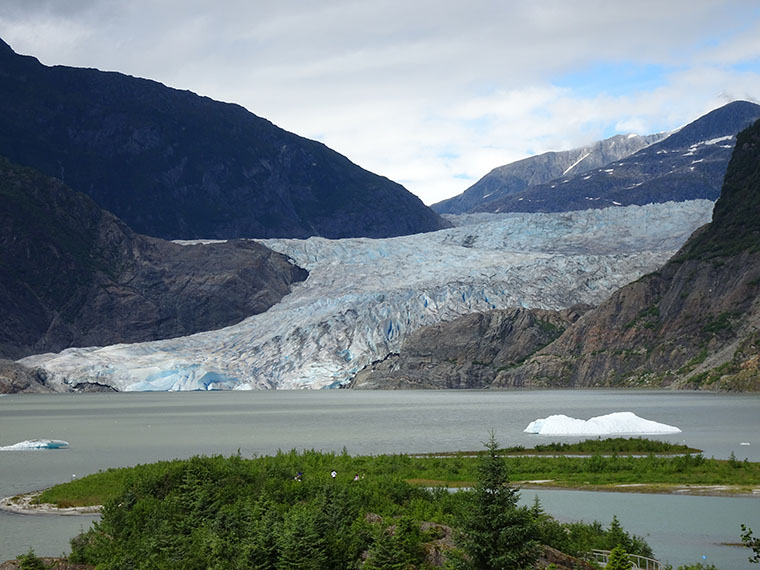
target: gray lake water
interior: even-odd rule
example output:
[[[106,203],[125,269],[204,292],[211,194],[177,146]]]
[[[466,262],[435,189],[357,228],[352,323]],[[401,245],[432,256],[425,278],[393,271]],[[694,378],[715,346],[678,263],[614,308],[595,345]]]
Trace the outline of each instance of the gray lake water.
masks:
[[[550,441],[575,441],[580,438],[546,437],[522,433],[530,421],[558,413],[584,419],[617,411],[631,411],[642,417],[682,428],[682,434],[652,437],[702,448],[706,457],[727,458],[732,451],[738,459],[760,460],[760,395],[732,395],[685,392],[588,390],[518,391],[355,392],[341,391],[306,391],[135,393],[75,395],[20,395],[0,397],[0,447],[35,438],[66,440],[72,447],[62,450],[0,452],[0,497],[39,489],[102,469],[201,454],[269,454],[281,449],[347,450],[352,454],[369,454],[480,449],[492,429],[501,444],[532,446]],[[760,498],[729,498],[528,490],[522,490],[523,500],[529,504],[537,493],[547,511],[561,520],[599,520],[607,525],[616,514],[628,531],[645,537],[659,558],[677,565],[706,560],[725,570],[749,568],[746,550],[719,544],[738,541],[741,522],[760,532]],[[68,539],[89,526],[95,517],[35,516],[0,513],[0,560],[11,559],[32,547],[38,555],[58,555],[69,550]]]

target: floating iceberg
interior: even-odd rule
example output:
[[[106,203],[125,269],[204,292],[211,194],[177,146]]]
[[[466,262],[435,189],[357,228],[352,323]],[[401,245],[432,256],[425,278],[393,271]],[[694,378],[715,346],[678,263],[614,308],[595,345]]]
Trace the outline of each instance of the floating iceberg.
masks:
[[[69,448],[69,443],[62,440],[36,439],[33,440],[27,440],[8,446],[0,446],[0,451],[21,451],[47,449],[54,449]]]
[[[623,434],[634,435],[672,434],[681,432],[680,428],[641,418],[631,412],[617,412],[601,416],[593,417],[588,420],[575,419],[564,415],[553,415],[543,419],[538,419],[530,423],[523,432],[541,435],[582,436],[617,435]]]

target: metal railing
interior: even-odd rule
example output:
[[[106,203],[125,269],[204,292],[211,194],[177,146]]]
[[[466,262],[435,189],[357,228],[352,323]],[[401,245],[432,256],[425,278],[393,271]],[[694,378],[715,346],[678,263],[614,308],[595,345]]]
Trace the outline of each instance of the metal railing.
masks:
[[[662,563],[655,559],[631,554],[627,554],[633,565],[631,570],[662,570]],[[592,549],[591,554],[594,560],[604,566],[607,564],[610,555],[610,551],[606,550]]]

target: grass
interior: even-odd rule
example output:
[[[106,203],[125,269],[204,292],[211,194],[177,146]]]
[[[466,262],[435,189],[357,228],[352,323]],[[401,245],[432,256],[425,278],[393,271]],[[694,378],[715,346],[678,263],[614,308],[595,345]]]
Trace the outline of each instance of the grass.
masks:
[[[551,444],[533,449],[509,448],[503,452],[513,482],[548,481],[540,485],[564,488],[622,490],[644,492],[688,486],[726,485],[742,492],[749,492],[760,485],[760,464],[746,461],[706,459],[689,447],[645,439],[614,438],[606,440],[590,440],[573,444]],[[369,477],[396,476],[418,486],[470,487],[477,478],[477,459],[480,452],[452,452],[439,454],[412,455],[402,454],[352,457],[345,453],[329,457],[330,462],[342,477],[353,477],[354,473]],[[184,459],[125,468],[110,469],[55,486],[43,492],[36,501],[64,507],[98,505],[116,497],[132,482],[148,473],[167,478]],[[254,462],[267,462],[272,458],[261,457],[252,459],[237,458],[255,468]],[[278,477],[289,478],[302,468],[294,462],[293,473],[278,472]],[[618,485],[633,485],[621,489]]]

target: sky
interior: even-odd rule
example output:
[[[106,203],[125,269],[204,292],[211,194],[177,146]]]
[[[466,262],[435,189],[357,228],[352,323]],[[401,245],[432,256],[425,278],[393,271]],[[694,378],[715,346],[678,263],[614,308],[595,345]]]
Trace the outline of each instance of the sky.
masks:
[[[290,131],[320,141],[365,168],[399,182],[429,205],[460,193],[497,166],[547,151],[571,149],[619,133],[647,134],[675,129],[734,99],[760,102],[760,4],[755,0],[638,0],[634,2],[585,0],[317,0],[1,0],[0,5],[0,37],[18,53],[36,56],[43,64],[98,68],[153,79],[166,85],[240,105]]]

